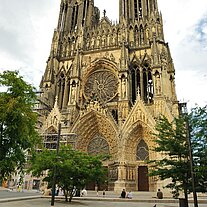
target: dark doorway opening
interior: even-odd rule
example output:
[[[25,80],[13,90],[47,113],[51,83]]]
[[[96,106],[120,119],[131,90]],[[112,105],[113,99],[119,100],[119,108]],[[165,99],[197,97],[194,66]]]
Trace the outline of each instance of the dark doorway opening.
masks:
[[[138,191],[149,191],[149,182],[148,171],[148,167],[146,166],[139,166],[138,169]]]

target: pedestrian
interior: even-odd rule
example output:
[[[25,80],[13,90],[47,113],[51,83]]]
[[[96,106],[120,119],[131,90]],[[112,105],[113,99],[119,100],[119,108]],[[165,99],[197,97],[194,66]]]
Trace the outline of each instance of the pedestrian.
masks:
[[[121,198],[125,198],[126,196],[126,192],[124,188],[121,193],[120,199]]]
[[[97,189],[97,193],[96,194],[98,198],[99,195],[99,191]]]
[[[55,195],[58,196],[59,194],[59,188],[57,184],[55,190]]]
[[[103,190],[103,196],[104,198],[106,193],[105,190]]]
[[[163,199],[163,194],[160,189],[158,189],[157,196],[158,199]]]
[[[87,192],[85,188],[81,191],[81,195],[82,197],[87,196]]]
[[[132,197],[132,192],[130,190],[127,194],[127,198],[130,199],[132,199],[133,195]]]
[[[72,191],[72,195],[75,196],[77,191],[76,187],[75,185]]]
[[[17,185],[17,192],[21,192],[21,184],[19,182]]]

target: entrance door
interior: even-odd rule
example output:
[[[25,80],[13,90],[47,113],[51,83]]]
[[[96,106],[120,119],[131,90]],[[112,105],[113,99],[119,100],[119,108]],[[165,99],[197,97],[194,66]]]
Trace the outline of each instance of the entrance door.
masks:
[[[149,191],[149,184],[148,171],[148,167],[146,166],[139,166],[138,169],[138,191]]]

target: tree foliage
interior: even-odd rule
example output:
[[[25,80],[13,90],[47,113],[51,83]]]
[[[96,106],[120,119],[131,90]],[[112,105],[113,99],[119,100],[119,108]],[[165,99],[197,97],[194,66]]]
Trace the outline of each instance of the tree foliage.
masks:
[[[161,117],[157,122],[156,127],[155,142],[156,144],[153,150],[162,154],[161,158],[150,162],[152,164],[152,168],[150,176],[158,176],[162,180],[168,179],[172,181],[165,187],[172,189],[172,192],[176,198],[180,191],[184,191],[187,200],[187,193],[192,191],[192,185],[190,165],[189,150],[189,142],[188,135],[190,135],[193,158],[195,177],[195,183],[197,191],[207,192],[206,182],[207,178],[207,112],[207,106],[202,108],[197,106],[196,108],[192,109],[189,114],[185,114],[177,118],[174,118],[173,122],[169,122],[166,117]]]
[[[194,169],[196,177],[196,190],[200,192],[207,192],[207,106],[203,107],[198,107],[193,108],[187,118],[188,118],[190,135],[192,141],[192,145],[194,162]]]
[[[94,181],[98,184],[103,183],[106,179],[106,169],[103,167],[101,159],[103,157],[95,156],[89,156],[88,154],[72,149],[71,146],[61,146],[58,156],[56,155],[56,151],[46,149],[41,152],[35,154],[32,160],[31,170],[34,176],[40,176],[47,172],[47,174],[43,180],[47,181],[50,187],[54,176],[54,168],[56,173],[56,184],[64,190],[65,197],[67,202],[69,196],[71,202],[73,195],[73,188],[81,189],[86,186],[90,182]]]
[[[26,154],[28,149],[32,150],[35,146],[36,141],[38,136],[35,127],[37,118],[36,113],[33,112],[33,106],[35,103],[36,98],[35,94],[34,89],[30,84],[26,83],[17,71],[5,71],[2,73],[0,73],[0,86],[1,90],[0,95],[0,179],[4,178],[17,170],[22,170],[24,166],[26,159]]]
[[[180,191],[184,189],[187,190],[188,185],[190,176],[189,165],[189,158],[188,143],[186,137],[186,130],[185,123],[184,119],[180,118],[175,118],[172,123],[168,121],[166,117],[160,117],[157,123],[156,128],[157,133],[155,134],[156,140],[155,139],[156,145],[154,151],[162,154],[162,157],[160,159],[151,161],[153,164],[154,169],[150,173],[151,176],[158,176],[162,180],[171,179],[171,182],[165,187],[172,189],[172,192],[176,198],[179,194],[179,190]]]

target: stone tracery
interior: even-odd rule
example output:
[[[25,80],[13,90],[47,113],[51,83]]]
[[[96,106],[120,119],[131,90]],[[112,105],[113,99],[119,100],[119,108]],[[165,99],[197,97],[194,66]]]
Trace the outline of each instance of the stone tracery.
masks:
[[[84,91],[86,98],[88,99],[92,98],[93,100],[97,100],[101,102],[107,102],[111,100],[117,93],[117,79],[115,75],[111,72],[102,70],[103,71],[98,70],[100,71],[96,71],[89,76],[85,84]]]
[[[110,154],[109,147],[109,146],[106,140],[99,134],[97,135],[93,138],[91,140],[88,146],[88,149],[87,150],[90,155],[102,155],[100,154],[105,155]]]

